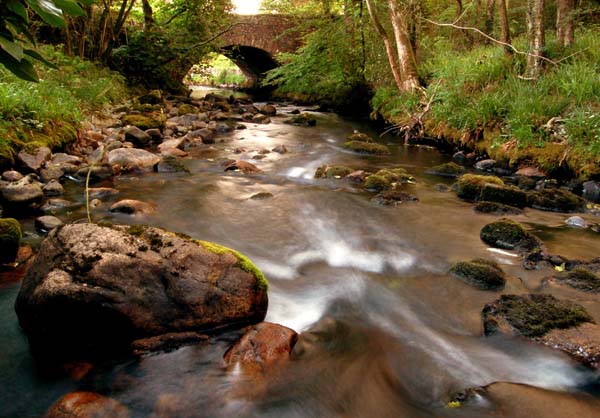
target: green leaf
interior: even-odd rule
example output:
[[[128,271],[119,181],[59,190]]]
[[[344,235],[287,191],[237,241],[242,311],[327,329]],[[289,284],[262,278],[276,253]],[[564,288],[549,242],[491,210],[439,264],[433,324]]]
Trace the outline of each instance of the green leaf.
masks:
[[[59,68],[54,64],[46,59],[40,54],[37,51],[29,49],[24,51],[24,54],[33,58],[41,62],[50,68],[58,70]]]
[[[27,11],[25,7],[21,2],[20,0],[13,0],[9,2],[8,1],[7,7],[8,9],[17,15],[27,23],[29,22]]]
[[[12,56],[15,60],[20,62],[22,60],[24,55],[23,48],[19,45],[11,40],[10,40],[5,37],[0,35],[0,47],[7,53]]]
[[[48,0],[26,0],[32,9],[47,23],[52,26],[64,28],[66,26],[63,14],[61,9],[56,6],[52,1]]]
[[[15,60],[12,56],[0,49],[0,62],[10,71],[18,77],[27,81],[38,82],[38,76],[31,62],[26,59],[22,59],[20,62]]]
[[[70,0],[54,0],[54,3],[61,9],[62,9],[65,14],[73,16],[85,16],[84,10],[78,5],[76,1]]]

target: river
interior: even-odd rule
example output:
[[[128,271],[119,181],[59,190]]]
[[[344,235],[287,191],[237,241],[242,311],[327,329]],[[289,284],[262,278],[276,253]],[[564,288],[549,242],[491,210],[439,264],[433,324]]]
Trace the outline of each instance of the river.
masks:
[[[313,128],[283,125],[286,114],[298,107],[280,104],[272,124],[264,125],[247,124],[248,128],[219,136],[216,145],[197,147],[184,162],[189,173],[155,173],[121,176],[106,184],[121,190],[119,198],[139,199],[154,204],[157,212],[142,218],[111,214],[104,205],[93,212],[94,221],[150,224],[235,248],[249,256],[262,270],[270,281],[268,320],[303,332],[296,355],[287,368],[260,387],[240,374],[224,370],[221,357],[231,342],[226,335],[210,343],[100,367],[79,381],[46,377],[37,372],[12,308],[19,284],[0,282],[0,417],[40,416],[59,396],[76,389],[95,390],[125,403],[135,417],[275,417],[298,418],[331,417],[566,417],[578,408],[600,408],[599,375],[580,366],[564,354],[518,338],[482,336],[481,308],[501,293],[479,291],[446,274],[452,262],[481,257],[495,259],[510,276],[504,293],[534,293],[549,271],[524,271],[516,255],[491,251],[479,240],[479,230],[497,217],[475,213],[471,204],[460,200],[451,192],[439,192],[434,186],[439,183],[450,185],[453,181],[424,173],[429,167],[449,161],[450,157],[425,146],[403,146],[393,135],[381,138],[393,151],[389,157],[365,157],[345,151],[341,146],[353,129],[377,136],[366,123],[343,119],[335,114],[312,112],[319,122]],[[420,200],[391,208],[370,202],[371,194],[345,181],[314,179],[314,171],[323,164],[336,164],[371,170],[397,166],[405,168],[418,180],[411,190]],[[565,215],[531,210],[513,218],[528,225],[544,240],[550,252],[583,259],[597,258],[600,239],[596,233],[564,228]],[[483,399],[456,410],[446,407],[451,393],[496,382],[507,382],[496,386],[494,403]],[[245,159],[256,164],[264,173],[250,176],[224,171],[219,162],[224,158]],[[66,198],[83,205],[62,215],[71,220],[85,219],[81,186],[68,184]],[[600,321],[600,304],[592,296],[580,297],[568,294]],[[257,150],[273,148],[285,144],[288,154],[269,153],[263,160],[250,160]],[[260,191],[274,195],[261,201],[249,198]],[[35,245],[40,239],[31,232],[27,239]],[[248,150],[236,155],[235,148]],[[551,290],[559,298],[561,290]]]

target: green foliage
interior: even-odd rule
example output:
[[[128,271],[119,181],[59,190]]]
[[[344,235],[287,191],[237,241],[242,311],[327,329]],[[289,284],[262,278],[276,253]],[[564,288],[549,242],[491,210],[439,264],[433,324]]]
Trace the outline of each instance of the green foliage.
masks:
[[[0,68],[0,159],[12,160],[16,152],[23,147],[46,145],[53,147],[62,145],[76,137],[76,129],[86,111],[97,109],[108,103],[115,103],[124,99],[127,94],[122,77],[88,61],[66,56],[52,47],[41,47],[41,51],[59,70],[39,65],[37,70],[40,75],[39,83],[31,83],[20,79],[6,70]]]
[[[198,84],[209,85],[243,85],[247,80],[241,71],[231,60],[224,56],[214,53],[210,53],[204,62],[199,65],[194,66],[187,77],[190,82]]]

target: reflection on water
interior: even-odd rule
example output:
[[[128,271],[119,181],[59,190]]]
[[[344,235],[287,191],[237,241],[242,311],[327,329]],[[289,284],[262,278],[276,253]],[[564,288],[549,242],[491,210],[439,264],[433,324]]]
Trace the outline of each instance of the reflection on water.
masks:
[[[535,393],[551,400],[555,390],[570,395],[599,377],[576,366],[565,355],[515,338],[482,338],[480,312],[484,304],[497,298],[498,293],[478,291],[444,274],[453,261],[481,257],[496,259],[511,274],[506,291],[523,292],[533,289],[545,272],[523,272],[514,253],[491,251],[479,240],[479,230],[494,217],[474,214],[470,204],[460,201],[451,193],[436,192],[433,185],[444,180],[425,175],[425,169],[448,159],[429,148],[392,146],[390,157],[361,157],[342,150],[346,136],[355,129],[369,131],[369,127],[328,114],[316,114],[319,126],[310,129],[282,124],[285,114],[296,108],[283,105],[270,125],[248,125],[249,129],[226,134],[225,141],[192,152],[193,158],[183,161],[191,174],[157,174],[123,176],[109,184],[121,190],[120,198],[137,198],[156,205],[156,213],[143,219],[108,213],[109,200],[93,212],[94,219],[152,224],[238,249],[254,260],[271,282],[267,320],[285,325],[303,333],[288,367],[260,382],[236,369],[225,370],[221,356],[239,334],[227,334],[206,344],[143,358],[139,361],[101,367],[80,382],[43,380],[36,375],[23,335],[19,332],[12,306],[17,289],[14,285],[0,288],[2,358],[0,362],[0,385],[9,390],[0,392],[0,416],[39,416],[51,402],[75,386],[108,394],[129,406],[134,417],[426,417],[449,416],[474,417],[515,416],[510,408],[499,416],[496,407],[483,402],[461,409],[458,414],[444,406],[452,392],[499,381],[528,384],[551,391]],[[393,208],[371,204],[369,194],[341,180],[314,180],[314,171],[326,162],[365,170],[398,166],[406,167],[419,181],[412,189],[421,202]],[[225,158],[251,160],[259,151],[284,144],[290,152],[284,155],[269,153],[264,160],[252,160],[264,173],[249,176],[223,171],[218,161]],[[575,244],[579,258],[591,258],[597,250],[597,238],[569,233],[570,243],[562,240],[563,235],[547,236],[549,246],[558,254]],[[561,215],[530,212],[516,219],[553,225],[562,222]],[[67,184],[67,198],[82,204],[81,187]],[[75,206],[69,216],[73,219],[85,218],[84,208]],[[260,192],[272,193],[271,199],[253,200],[249,197]],[[597,399],[590,397],[581,402],[594,406]]]

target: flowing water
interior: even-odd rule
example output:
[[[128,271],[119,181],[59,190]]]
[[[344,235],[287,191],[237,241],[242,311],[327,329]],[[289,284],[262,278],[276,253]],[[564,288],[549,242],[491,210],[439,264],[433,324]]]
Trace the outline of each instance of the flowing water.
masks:
[[[388,157],[366,157],[343,151],[342,144],[354,129],[375,135],[367,125],[343,119],[333,114],[314,113],[318,120],[317,128],[283,125],[284,114],[296,108],[280,105],[271,125],[248,125],[248,129],[220,136],[216,145],[197,148],[184,162],[190,173],[126,175],[114,179],[111,185],[122,191],[119,197],[144,200],[156,206],[156,214],[136,218],[108,213],[109,202],[94,211],[94,220],[150,224],[229,246],[246,254],[260,267],[270,281],[268,321],[288,326],[302,334],[292,361],[285,368],[258,382],[238,371],[223,369],[222,356],[235,337],[227,334],[207,344],[99,367],[80,380],[48,378],[37,372],[12,307],[19,284],[0,282],[0,417],[40,416],[60,395],[79,388],[97,391],[125,403],[135,417],[446,417],[561,417],[579,411],[577,417],[600,416],[600,397],[597,392],[599,375],[576,364],[564,354],[517,338],[482,336],[481,308],[500,294],[477,290],[445,274],[452,262],[479,257],[494,259],[511,275],[504,293],[536,292],[547,271],[524,271],[514,253],[490,251],[479,239],[479,230],[496,217],[474,213],[471,204],[461,201],[451,192],[436,192],[435,184],[452,182],[425,174],[427,168],[450,159],[432,148],[399,145],[396,137],[383,137],[394,152]],[[345,181],[313,179],[316,168],[327,163],[371,170],[401,166],[415,176],[418,182],[410,188],[420,201],[386,208],[370,201],[372,195]],[[525,215],[514,217],[540,233],[552,253],[584,259],[597,258],[600,239],[594,233],[563,228],[564,215],[528,210]],[[494,386],[490,396],[456,410],[446,406],[452,392],[496,382],[508,382]],[[226,158],[253,161],[264,173],[252,175],[224,171],[219,162]],[[570,294],[600,322],[600,305],[595,297]],[[284,144],[290,152],[284,155],[270,153],[261,161],[250,160],[257,150],[270,149]],[[67,199],[84,203],[81,185],[69,185]],[[73,220],[86,217],[82,206],[63,215]],[[249,199],[258,192],[270,192],[274,197],[262,200]],[[33,244],[40,240],[32,232],[28,238]],[[246,148],[246,153],[234,154],[235,148]],[[550,289],[559,298],[561,290]]]

